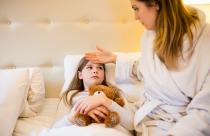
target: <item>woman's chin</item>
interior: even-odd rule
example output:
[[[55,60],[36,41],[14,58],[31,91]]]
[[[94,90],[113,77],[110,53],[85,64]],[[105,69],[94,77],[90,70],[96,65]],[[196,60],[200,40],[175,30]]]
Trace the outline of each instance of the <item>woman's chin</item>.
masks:
[[[153,27],[149,26],[145,26],[146,29],[150,31],[154,31],[156,29]]]

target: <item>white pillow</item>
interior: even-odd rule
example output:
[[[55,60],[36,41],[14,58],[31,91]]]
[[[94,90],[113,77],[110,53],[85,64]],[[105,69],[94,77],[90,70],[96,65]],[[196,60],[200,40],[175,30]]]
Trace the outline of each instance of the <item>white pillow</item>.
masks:
[[[0,70],[0,136],[11,136],[16,123],[16,121],[18,117],[22,111],[23,110],[24,98],[27,94],[27,91],[29,87],[29,71],[26,69],[11,69],[9,70]]]
[[[106,64],[106,74],[107,82],[112,83],[110,84],[115,85],[121,89],[124,95],[129,102],[137,102],[140,97],[143,91],[143,86],[141,82],[131,83],[116,83],[115,80],[115,65],[113,64]],[[65,80],[61,94],[63,94],[68,88],[68,87],[70,84],[77,69],[78,64],[80,60],[84,55],[67,55],[64,59],[64,80]],[[131,53],[124,53],[126,56],[131,57],[139,58],[140,57],[140,53],[138,52],[135,52]],[[120,53],[115,53],[118,54]],[[121,52],[120,54],[122,54]]]
[[[40,112],[41,109],[43,105],[45,97],[45,93],[44,78],[41,69],[37,67],[33,67],[35,68],[27,68],[25,69],[29,69],[29,74],[30,86],[26,96],[25,99],[24,109],[20,116],[21,117],[31,117],[36,116],[38,112]]]
[[[65,56],[64,61],[64,84],[62,89],[60,95],[64,93],[68,88],[68,87],[70,84],[74,76],[74,75],[76,72],[79,62],[84,55],[77,54],[79,55],[69,55]]]

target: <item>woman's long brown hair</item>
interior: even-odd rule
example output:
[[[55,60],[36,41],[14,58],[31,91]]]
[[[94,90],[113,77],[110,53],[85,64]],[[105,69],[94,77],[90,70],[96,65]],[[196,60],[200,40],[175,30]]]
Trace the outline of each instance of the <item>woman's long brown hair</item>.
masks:
[[[178,59],[183,56],[182,52],[183,48],[183,38],[186,33],[189,39],[190,45],[189,51],[192,51],[193,47],[193,34],[191,28],[193,24],[195,28],[199,22],[199,18],[197,12],[191,8],[188,7],[183,4],[182,0],[139,0],[137,1],[144,2],[148,7],[155,6],[153,5],[159,6],[159,9],[156,21],[156,36],[154,42],[154,51],[160,59],[166,66],[169,69],[177,69],[178,67]]]

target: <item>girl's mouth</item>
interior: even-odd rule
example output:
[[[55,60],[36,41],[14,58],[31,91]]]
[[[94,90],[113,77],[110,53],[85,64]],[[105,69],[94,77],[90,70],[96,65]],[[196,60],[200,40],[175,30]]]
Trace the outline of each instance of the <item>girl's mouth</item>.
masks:
[[[92,76],[91,78],[96,79],[100,78],[97,76]]]

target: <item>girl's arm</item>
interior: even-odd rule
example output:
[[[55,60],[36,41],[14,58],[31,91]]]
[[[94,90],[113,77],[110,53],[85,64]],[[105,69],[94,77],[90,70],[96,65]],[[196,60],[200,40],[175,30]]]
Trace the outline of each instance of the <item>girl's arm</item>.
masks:
[[[96,96],[89,96],[84,99],[81,101],[77,103],[76,103],[75,107],[75,111],[78,112],[85,114],[86,114],[92,109],[101,105],[106,107],[111,111],[116,111],[119,115],[121,119],[121,125],[122,125],[126,128],[130,130],[132,130],[134,129],[133,124],[134,112],[130,110],[129,110],[128,106],[126,106],[122,107],[115,102],[103,95],[98,95]]]
[[[134,118],[134,112],[127,106],[129,105],[124,105],[126,106],[122,107],[115,102],[113,100],[112,103],[110,107],[108,108],[112,111],[116,111],[119,115],[121,120],[121,122],[120,122],[122,126],[123,126],[127,129],[130,130],[134,130],[134,125],[133,127],[134,122],[133,124]]]
[[[72,125],[74,124],[73,121],[74,123],[73,119],[74,121],[74,116],[76,113],[74,109],[73,108],[69,114],[67,114],[53,124],[52,128],[58,128]],[[98,118],[99,115],[101,118],[105,118],[108,114],[109,112],[107,108],[103,106],[98,106],[100,107],[95,107],[97,108],[93,109],[89,112],[88,113],[89,116],[93,118],[96,122],[100,122]]]

